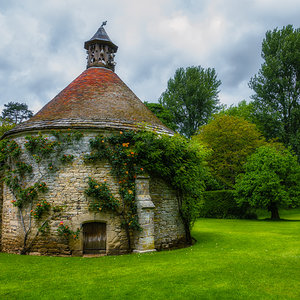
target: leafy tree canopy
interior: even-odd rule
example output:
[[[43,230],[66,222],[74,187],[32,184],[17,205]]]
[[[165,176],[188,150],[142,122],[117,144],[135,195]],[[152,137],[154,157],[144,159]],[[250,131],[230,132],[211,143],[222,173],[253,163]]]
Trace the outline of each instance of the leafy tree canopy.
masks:
[[[200,128],[198,135],[194,136],[194,139],[208,146],[208,148],[212,149],[211,154],[207,159],[209,167],[211,168],[212,174],[219,181],[227,188],[232,188],[235,182],[235,177],[243,171],[243,166],[246,161],[248,155],[252,154],[256,149],[265,143],[264,139],[254,124],[247,121],[242,118],[221,114],[214,116],[210,123]]]
[[[251,102],[247,103],[246,100],[242,100],[236,105],[233,104],[228,107],[225,106],[219,113],[219,114],[223,114],[236,117],[240,117],[252,123],[256,123],[255,122],[253,115],[254,111],[254,107],[253,102]]]
[[[15,127],[15,124],[8,121],[4,119],[0,118],[0,137],[6,132]]]
[[[167,88],[158,101],[173,114],[175,118],[175,122],[178,127],[178,132],[188,137],[190,137],[197,131],[199,127],[207,123],[212,113],[216,112],[219,102],[218,95],[219,91],[218,89],[221,84],[221,81],[217,79],[217,75],[214,68],[205,69],[200,66],[194,67],[181,68],[177,69],[173,78],[169,79]]]
[[[174,131],[178,130],[177,129],[177,125],[175,123],[175,118],[171,111],[169,110],[165,107],[158,103],[149,103],[145,101],[144,103],[147,107],[149,109],[161,120],[163,124]]]
[[[267,145],[259,148],[249,157],[247,162],[245,165],[245,174],[241,174],[237,179],[235,186],[238,204],[249,203],[252,207],[269,209],[267,210],[271,212],[271,219],[279,219],[278,207],[294,207],[300,204],[300,167],[296,157],[289,150],[282,148],[277,148],[273,146]]]
[[[12,102],[7,103],[9,104],[4,104],[4,108],[2,112],[2,119],[6,119],[15,124],[17,124],[30,118],[34,115],[32,111],[28,109],[28,105],[24,103]]]
[[[299,130],[300,124],[300,28],[294,29],[291,24],[279,30],[277,28],[272,31],[268,31],[262,44],[262,57],[264,61],[257,75],[251,78],[249,85],[255,93],[252,97],[254,101],[255,115],[256,120],[260,125],[266,138],[279,138],[286,146],[291,145],[299,157],[300,153],[300,134]]]

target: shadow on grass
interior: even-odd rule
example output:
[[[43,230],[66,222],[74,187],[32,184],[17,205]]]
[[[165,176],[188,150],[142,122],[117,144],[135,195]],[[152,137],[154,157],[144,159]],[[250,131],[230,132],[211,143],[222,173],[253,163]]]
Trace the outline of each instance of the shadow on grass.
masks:
[[[193,238],[195,242],[194,241],[194,245],[198,243],[207,243],[218,240],[219,241],[223,239],[223,238],[222,234],[207,232],[199,232],[195,234],[193,234]]]

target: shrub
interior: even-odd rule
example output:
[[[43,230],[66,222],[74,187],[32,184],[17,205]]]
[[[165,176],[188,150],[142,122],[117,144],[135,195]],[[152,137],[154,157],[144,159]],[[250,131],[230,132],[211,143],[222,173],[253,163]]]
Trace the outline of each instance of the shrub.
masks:
[[[225,218],[232,219],[230,218],[247,219],[256,219],[257,217],[255,213],[251,211],[248,205],[244,205],[240,207],[237,204],[234,197],[234,190],[219,190],[217,191],[209,191],[203,193],[203,205],[200,211],[199,217],[214,218]]]

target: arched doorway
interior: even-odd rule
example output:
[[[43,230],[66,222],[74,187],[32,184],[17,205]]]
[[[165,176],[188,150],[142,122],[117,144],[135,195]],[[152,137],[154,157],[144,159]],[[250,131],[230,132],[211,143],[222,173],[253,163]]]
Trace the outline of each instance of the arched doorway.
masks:
[[[85,223],[82,225],[83,231],[83,254],[98,254],[105,253],[106,251],[106,223],[96,222],[88,222],[90,223]]]

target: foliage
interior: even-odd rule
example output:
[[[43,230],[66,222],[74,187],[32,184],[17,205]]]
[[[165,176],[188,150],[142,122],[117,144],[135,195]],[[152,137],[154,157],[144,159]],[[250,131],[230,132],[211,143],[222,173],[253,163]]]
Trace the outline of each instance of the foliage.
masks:
[[[209,124],[201,127],[198,135],[194,136],[194,139],[212,149],[211,154],[207,157],[207,161],[213,176],[223,184],[227,188],[232,188],[235,182],[236,176],[243,171],[243,166],[248,156],[255,151],[255,149],[264,144],[264,139],[261,134],[257,129],[255,125],[250,123],[242,118],[221,114],[219,115],[215,115],[213,120],[211,120]]]
[[[0,118],[0,137],[3,136],[4,133],[10,130],[16,126],[17,125],[13,123],[6,119]]]
[[[130,231],[135,230],[141,230],[138,221],[137,211],[135,201],[135,180],[137,172],[136,161],[137,154],[132,147],[133,145],[133,140],[134,132],[123,132],[121,131],[117,134],[113,134],[110,136],[105,137],[100,135],[91,140],[90,141],[92,152],[88,155],[86,155],[85,160],[91,162],[97,160],[107,159],[112,166],[112,173],[117,179],[119,183],[119,193],[123,202],[121,206],[123,210],[120,212],[122,220],[122,224],[126,231],[127,235],[129,249],[131,249],[131,244]]]
[[[218,97],[219,90],[218,89],[221,84],[221,81],[217,79],[217,75],[214,69],[212,68],[205,69],[200,66],[177,69],[173,78],[169,79],[166,91],[162,93],[159,102],[173,114],[175,118],[175,123],[178,127],[178,132],[188,137],[190,137],[197,131],[199,127],[207,123],[212,113],[216,112],[219,100]]]
[[[51,133],[57,140],[60,144],[68,145],[78,141],[83,137],[83,133],[79,131],[75,130],[71,130],[70,128],[65,132],[61,130],[52,130]]]
[[[68,154],[63,154],[60,159],[63,164],[72,162],[74,158],[74,155]]]
[[[201,208],[199,216],[207,218],[217,218],[222,219],[220,218],[234,219],[238,218],[239,219],[256,219],[256,214],[250,211],[247,205],[243,205],[242,207],[239,207],[236,202],[234,196],[235,195],[234,190],[219,190],[215,191],[211,191],[205,192],[202,194],[204,199],[202,208]]]
[[[4,108],[2,112],[2,117],[3,119],[7,119],[11,122],[15,124],[21,123],[21,122],[30,118],[34,115],[32,111],[28,109],[28,105],[26,103],[10,102],[8,104],[4,104]]]
[[[21,153],[22,152],[20,146],[13,140],[9,140],[5,139],[0,141],[0,160],[1,168],[2,170],[6,168],[7,166],[7,164],[9,164],[16,159],[20,157]]]
[[[41,219],[42,215],[47,212],[49,212],[51,206],[50,203],[45,200],[41,200],[43,201],[39,201],[36,205],[36,208],[33,210],[31,210],[31,213],[36,220],[37,220]]]
[[[21,176],[25,175],[27,173],[32,173],[32,166],[21,161],[17,161],[16,164],[16,169],[15,171]],[[11,171],[14,172],[14,170]]]
[[[118,200],[116,199],[110,191],[108,184],[104,181],[103,183],[99,183],[94,180],[93,178],[89,177],[88,183],[89,187],[85,190],[86,195],[91,197],[93,199],[92,200],[89,204],[89,208],[95,211],[103,211],[110,210],[115,211],[119,206]]]
[[[25,142],[25,147],[29,153],[33,155],[37,163],[41,161],[42,159],[47,158],[51,155],[50,154],[54,152],[56,147],[60,144],[59,143],[58,141],[49,140],[48,137],[43,136],[40,132],[37,136],[27,136],[24,138],[28,141]]]
[[[150,110],[161,120],[163,124],[174,131],[178,130],[177,129],[177,126],[175,122],[175,118],[174,114],[172,114],[170,110],[163,106],[162,104],[158,103],[149,103],[145,101],[144,103],[147,107]]]
[[[69,226],[64,224],[64,223],[62,220],[59,225],[57,230],[59,235],[67,239],[72,238],[76,240],[79,238],[80,230],[78,227],[76,231],[71,230]]]
[[[254,123],[258,126],[259,125],[255,123],[255,119],[253,115],[254,113],[254,106],[253,102],[251,102],[247,103],[246,100],[242,100],[236,105],[233,104],[228,107],[224,107],[219,113],[220,115],[224,114],[230,116],[239,117],[244,119],[249,122]]]
[[[249,85],[255,93],[252,97],[254,101],[256,123],[260,124],[264,134],[268,138],[277,138],[287,146],[292,146],[299,158],[300,156],[300,134],[299,130],[300,126],[300,28],[294,29],[291,24],[281,29],[276,29],[267,32],[262,44],[262,57],[264,61],[257,75],[252,78]]]
[[[136,212],[135,199],[135,179],[138,174],[146,171],[155,176],[161,177],[168,180],[171,185],[178,191],[178,198],[180,202],[180,211],[186,227],[188,241],[190,241],[190,228],[197,216],[201,199],[201,195],[203,188],[203,181],[201,180],[204,176],[203,160],[204,150],[200,148],[198,144],[191,142],[184,138],[178,135],[173,136],[163,135],[159,135],[153,132],[145,131],[135,132],[131,131],[117,133],[106,137],[100,135],[90,141],[92,152],[84,158],[89,162],[98,160],[107,159],[112,166],[112,173],[118,179],[120,186],[119,191],[125,208],[121,214],[124,220],[124,226],[128,229],[139,229]]]
[[[271,219],[279,219],[278,208],[281,207],[293,207],[300,204],[300,167],[295,155],[294,157],[289,150],[283,149],[277,149],[274,147],[269,145],[258,148],[248,159],[245,165],[245,174],[242,174],[238,177],[235,185],[237,201],[240,204],[245,203],[249,203],[252,207],[269,209],[267,210],[271,212]]]
[[[47,219],[42,222],[35,235],[30,242],[27,241],[30,233],[32,231],[31,224],[32,217],[37,221],[42,219],[46,212],[50,212],[50,204],[45,200],[39,200],[40,195],[48,190],[47,184],[41,180],[50,172],[58,170],[59,163],[67,163],[73,160],[73,155],[60,154],[67,145],[79,140],[83,135],[76,131],[66,130],[68,132],[54,131],[54,136],[51,138],[42,134],[26,136],[26,141],[24,147],[27,152],[32,155],[39,172],[40,178],[36,179],[32,174],[33,166],[21,161],[23,152],[22,148],[18,145],[16,141],[5,139],[0,142],[0,162],[1,170],[4,171],[4,180],[14,197],[12,201],[13,205],[18,208],[22,227],[23,227],[24,235],[22,254],[26,254],[29,250],[39,233],[45,233],[49,225],[49,220],[58,216],[62,210],[60,207],[54,207],[52,212]],[[41,164],[48,163],[48,168],[40,168]],[[36,181],[29,185],[35,178]],[[28,207],[31,213],[27,213]]]
[[[197,217],[201,205],[202,195],[204,188],[203,180],[207,175],[204,163],[204,158],[207,154],[206,150],[197,143],[189,140],[177,134],[173,136],[163,135],[158,135],[152,132],[147,132],[143,131],[136,134],[136,150],[138,154],[139,164],[145,168],[145,170],[155,176],[160,177],[168,181],[177,192],[177,196],[179,200],[180,213],[184,223],[187,236],[187,241],[190,242],[190,229]]]
[[[31,203],[38,198],[39,193],[44,193],[48,190],[47,189],[46,183],[42,182],[37,182],[33,185],[26,187],[22,187],[21,183],[20,182],[20,178],[17,176],[12,176],[11,173],[7,173],[4,179],[7,186],[10,188],[14,195],[15,199],[13,200],[12,201],[13,205],[21,209],[28,204]]]

